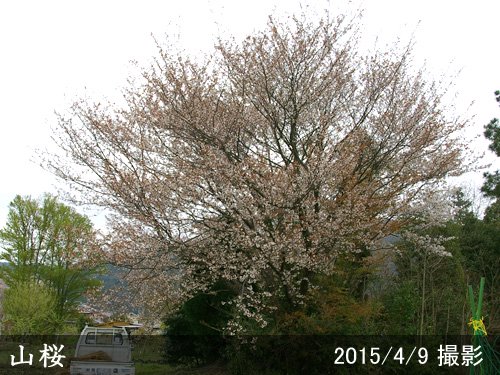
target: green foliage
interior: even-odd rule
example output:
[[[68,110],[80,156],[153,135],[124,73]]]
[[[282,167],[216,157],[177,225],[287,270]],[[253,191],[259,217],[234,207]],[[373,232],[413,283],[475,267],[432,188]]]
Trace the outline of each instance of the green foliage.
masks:
[[[497,156],[500,156],[500,123],[498,119],[494,118],[485,126],[485,130],[484,134],[487,139],[491,141],[491,143],[489,147],[491,151],[495,152]]]
[[[462,226],[457,220],[442,227],[432,227],[416,232],[421,236],[442,242],[443,249],[451,255],[447,256],[431,250],[431,246],[426,246],[404,239],[398,243],[399,254],[395,259],[395,263],[397,275],[394,279],[392,286],[383,297],[387,321],[391,323],[382,330],[392,334],[453,334],[457,335],[461,334],[464,326],[462,307],[464,305],[466,285],[460,243],[456,235]],[[467,221],[471,219],[464,204],[458,214],[459,220]]]
[[[498,156],[500,156],[500,123],[497,118],[495,118],[489,122],[485,127],[484,136],[491,141],[490,148],[490,150],[494,152]]]
[[[418,318],[419,292],[416,281],[411,279],[408,279],[391,285],[387,292],[382,298],[384,309],[381,320],[379,324],[380,333],[392,335],[415,335],[418,330]]]
[[[500,170],[492,173],[484,173],[485,181],[481,189],[485,195],[495,199],[485,211],[484,220],[469,221],[462,229],[461,240],[464,255],[467,261],[467,267],[471,274],[473,283],[479,282],[480,277],[484,276],[486,281],[485,290],[485,314],[488,318],[490,331],[500,332],[500,297],[496,288],[499,284],[500,274]],[[491,141],[489,148],[500,157],[500,121],[495,118],[486,125],[484,134],[487,139]],[[495,91],[496,101],[500,103],[500,90]]]
[[[481,189],[481,190],[486,196],[493,197],[500,197],[500,171],[496,171],[492,173],[487,172],[483,174],[485,181]]]
[[[55,292],[57,304],[56,305],[56,311],[59,316],[63,316],[67,314],[71,314],[82,299],[82,297],[89,289],[99,287],[102,283],[95,278],[97,269],[91,268],[82,267],[78,268],[73,268],[61,266],[45,266],[41,268],[40,276],[51,288]]]
[[[49,288],[55,297],[54,313],[58,320],[63,320],[73,313],[84,292],[88,289],[99,285],[98,281],[94,279],[97,269],[88,265],[89,249],[93,245],[94,233],[90,220],[73,209],[57,201],[55,197],[47,195],[38,200],[18,195],[10,204],[7,222],[4,228],[0,230],[0,244],[3,248],[0,259],[7,262],[7,266],[0,268],[0,276],[10,288],[20,283],[35,283],[42,284]]]
[[[207,293],[199,293],[183,304],[179,311],[166,319],[166,338],[167,342],[166,357],[170,363],[197,364],[208,363],[220,357],[225,344],[222,335],[222,331],[230,317],[230,312],[224,303],[230,300],[235,294],[228,284],[219,281]]]
[[[489,207],[484,220],[477,219],[467,223],[461,228],[460,235],[460,245],[469,278],[469,283],[478,284],[481,277],[485,277],[486,282],[485,286],[483,310],[487,326],[492,333],[500,331],[500,297],[498,291],[498,282],[500,279],[500,221],[494,219],[494,209],[498,209],[498,203],[495,203]]]
[[[484,222],[490,224],[496,223],[498,225],[500,222],[500,200],[497,199],[497,200],[487,207],[485,211]]]
[[[492,151],[498,156],[500,157],[500,123],[498,119],[494,118],[485,126],[485,130],[484,134],[487,139],[491,141],[489,148]],[[496,170],[493,174],[488,172],[484,174],[486,180],[483,185],[482,190],[484,194],[490,197],[496,198],[500,198],[500,172]],[[497,101],[499,101],[500,96],[498,95],[498,91],[495,92]]]
[[[52,334],[58,331],[61,323],[54,315],[56,301],[56,297],[48,287],[32,282],[21,282],[6,289],[2,300],[3,312],[3,333],[14,335],[41,334]]]
[[[468,221],[475,220],[475,216],[472,211],[472,201],[468,200],[463,190],[459,189],[453,194],[453,204],[456,209],[456,213],[454,219],[458,224],[463,224]]]

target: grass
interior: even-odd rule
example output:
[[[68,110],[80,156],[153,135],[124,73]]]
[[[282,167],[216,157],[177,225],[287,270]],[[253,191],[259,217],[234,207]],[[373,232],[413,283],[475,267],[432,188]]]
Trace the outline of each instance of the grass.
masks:
[[[224,366],[218,363],[197,368],[173,367],[167,364],[145,363],[136,363],[136,374],[139,375],[228,375],[228,373]]]

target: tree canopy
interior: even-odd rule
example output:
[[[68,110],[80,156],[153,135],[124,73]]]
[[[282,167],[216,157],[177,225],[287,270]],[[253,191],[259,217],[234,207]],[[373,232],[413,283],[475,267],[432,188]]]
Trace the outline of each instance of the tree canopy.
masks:
[[[301,304],[315,286],[314,275],[335,273],[341,257],[355,257],[376,247],[386,235],[400,231],[415,215],[422,215],[421,204],[445,177],[463,172],[466,144],[457,135],[467,122],[448,115],[442,101],[444,91],[411,64],[411,47],[361,55],[356,47],[358,37],[349,21],[327,15],[315,23],[299,16],[283,22],[270,18],[266,29],[249,36],[240,43],[221,39],[212,55],[204,60],[187,58],[173,48],[160,49],[155,65],[143,71],[143,85],[130,87],[125,94],[125,106],[78,101],[68,114],[60,117],[56,141],[68,158],[50,159],[48,167],[80,193],[78,199],[114,211],[106,246],[110,261],[130,268],[129,278],[141,301],[149,301],[151,309],[161,310],[169,302],[177,303],[221,281],[233,289],[231,329],[240,330],[248,320],[264,328],[268,322],[267,315],[281,305],[289,309]]]
[[[0,276],[10,288],[14,288],[18,285],[39,284],[49,289],[54,295],[54,313],[61,318],[73,311],[84,293],[90,288],[96,286],[100,283],[94,279],[96,268],[91,262],[91,254],[95,254],[95,234],[90,220],[77,212],[72,208],[58,201],[56,197],[47,195],[38,200],[30,197],[18,196],[10,203],[6,226],[0,230],[0,245],[4,251],[0,254],[0,258],[8,264],[0,268]]]

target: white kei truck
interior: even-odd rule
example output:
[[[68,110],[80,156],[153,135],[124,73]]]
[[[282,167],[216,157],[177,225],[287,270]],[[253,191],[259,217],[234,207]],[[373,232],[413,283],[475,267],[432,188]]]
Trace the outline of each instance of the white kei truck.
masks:
[[[127,330],[124,327],[114,328],[90,327],[86,326],[81,333],[76,347],[75,356],[70,363],[70,375],[135,375],[135,369],[134,364],[131,359],[131,351],[132,347]]]

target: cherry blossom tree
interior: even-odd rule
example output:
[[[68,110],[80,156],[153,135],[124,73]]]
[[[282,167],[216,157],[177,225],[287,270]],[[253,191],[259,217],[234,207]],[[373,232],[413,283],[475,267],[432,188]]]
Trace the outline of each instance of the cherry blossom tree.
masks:
[[[143,83],[125,90],[125,105],[93,103],[83,100],[75,103],[67,115],[61,115],[55,139],[63,154],[49,159],[47,166],[67,182],[78,201],[98,205],[112,211],[105,253],[109,260],[129,269],[129,283],[142,303],[147,303],[149,311],[159,312],[224,279],[238,295],[230,302],[235,315],[229,326],[241,330],[241,321],[250,319],[265,327],[266,313],[281,306],[298,306],[314,285],[314,274],[333,274],[338,257],[375,246],[383,236],[400,231],[412,217],[420,203],[446,176],[460,174],[467,167],[464,160],[467,147],[458,135],[468,121],[449,116],[443,101],[445,90],[412,65],[411,47],[363,55],[357,49],[356,23],[325,15],[321,20],[310,21],[305,15],[281,21],[270,18],[266,29],[249,36],[241,42],[222,40],[215,46],[214,55],[201,60],[187,57],[172,47],[161,48],[155,65],[143,71]]]

